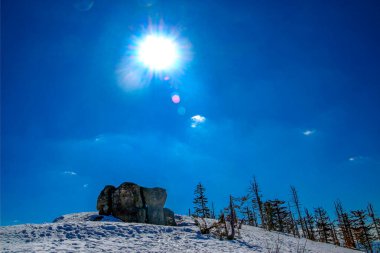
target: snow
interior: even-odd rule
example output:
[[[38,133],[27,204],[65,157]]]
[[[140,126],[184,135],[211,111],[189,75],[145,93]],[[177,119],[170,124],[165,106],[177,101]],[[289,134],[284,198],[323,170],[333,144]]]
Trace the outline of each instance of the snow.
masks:
[[[102,217],[93,212],[85,212],[66,215],[59,217],[53,223],[37,224],[29,224],[0,227],[0,252],[158,252],[195,252],[199,253],[208,252],[272,252],[277,244],[280,248],[280,252],[297,252],[297,248],[302,248],[306,245],[305,252],[353,253],[357,251],[347,249],[328,244],[320,243],[292,237],[292,236],[264,230],[256,227],[244,226],[241,231],[241,237],[233,241],[221,240],[211,235],[201,235],[190,217],[175,215],[178,226],[174,227],[133,223],[124,223],[111,216],[101,221],[93,221]]]

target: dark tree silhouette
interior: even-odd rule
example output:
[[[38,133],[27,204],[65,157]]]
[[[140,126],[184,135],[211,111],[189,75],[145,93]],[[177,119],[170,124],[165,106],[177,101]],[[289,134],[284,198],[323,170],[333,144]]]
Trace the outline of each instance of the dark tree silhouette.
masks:
[[[356,247],[354,237],[352,231],[352,227],[351,222],[348,215],[343,209],[342,205],[340,201],[337,201],[334,203],[337,217],[338,225],[339,228],[344,242],[344,246],[348,248],[354,248]]]
[[[305,212],[306,218],[305,216],[304,222],[307,233],[307,238],[314,241],[316,240],[314,229],[315,229],[315,221],[313,216],[309,213],[308,209],[305,208]]]
[[[266,222],[264,214],[264,208],[263,203],[261,199],[262,197],[260,189],[255,177],[254,176],[252,183],[251,181],[250,191],[253,195],[253,197],[252,201],[254,206],[258,209],[261,222],[261,227],[263,228],[267,228]]]
[[[353,226],[354,235],[358,243],[363,246],[366,250],[372,252],[372,244],[375,238],[371,232],[371,226],[365,223],[368,217],[365,211],[363,210],[354,210],[356,211],[351,211],[352,226]]]
[[[284,201],[276,199],[274,200],[269,200],[264,203],[265,211],[265,218],[267,222],[268,231],[269,230],[273,230],[281,232],[285,232],[291,230],[287,227],[291,224],[287,223],[289,222],[289,212],[284,204],[285,204],[285,201]]]
[[[294,186],[290,186],[292,194],[292,200],[294,204],[297,211],[298,217],[298,224],[302,225],[301,226],[302,232],[302,236],[305,237],[306,237],[306,230],[304,225],[303,220],[300,209],[300,204],[298,196],[298,194],[295,187]]]
[[[331,223],[328,215],[325,209],[319,207],[315,209],[315,214],[317,231],[319,236],[319,241],[327,243],[332,243],[333,241],[333,237],[331,227]]]
[[[380,221],[379,219],[375,217],[375,214],[374,209],[371,203],[369,203],[368,206],[368,214],[369,216],[372,220],[372,224],[374,227],[377,234],[377,239],[380,240],[380,234],[379,230],[380,232],[379,226],[380,228]]]
[[[194,191],[195,196],[193,201],[194,205],[194,215],[197,217],[205,218],[209,218],[211,217],[210,212],[210,210],[207,205],[208,201],[207,197],[205,195],[205,190],[204,186],[200,183],[196,186],[195,193]]]

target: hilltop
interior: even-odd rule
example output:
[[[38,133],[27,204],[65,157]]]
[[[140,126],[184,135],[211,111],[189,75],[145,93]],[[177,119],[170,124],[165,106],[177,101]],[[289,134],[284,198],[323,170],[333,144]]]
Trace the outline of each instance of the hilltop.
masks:
[[[234,241],[220,240],[213,236],[200,234],[198,228],[189,216],[175,215],[178,227],[122,222],[110,215],[101,221],[93,221],[100,218],[95,212],[85,212],[65,215],[58,218],[52,223],[36,224],[29,224],[0,227],[0,238],[2,243],[0,247],[0,252],[198,252],[274,252],[275,248],[279,247],[279,252],[340,253],[351,253],[356,251],[328,244],[295,238],[289,235],[267,231],[257,227],[243,226],[241,230],[241,236]]]

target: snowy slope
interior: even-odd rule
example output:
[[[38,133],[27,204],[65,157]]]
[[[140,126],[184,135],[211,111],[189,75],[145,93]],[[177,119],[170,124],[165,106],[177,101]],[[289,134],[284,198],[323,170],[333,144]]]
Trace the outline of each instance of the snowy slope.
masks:
[[[297,247],[302,248],[306,241],[306,252],[327,252],[331,253],[338,252],[346,253],[359,252],[328,244],[297,239],[293,237],[263,230],[255,227],[243,226],[241,233],[241,238],[233,241],[221,240],[209,235],[201,235],[191,219],[186,216],[176,216],[179,226],[173,227],[144,224],[118,222],[116,218],[110,218],[106,221],[90,221],[96,217],[96,213],[76,213],[57,218],[54,223],[38,224],[30,224],[0,227],[0,252],[195,252],[199,253],[204,252],[270,252],[276,244],[280,244],[280,252],[297,252]]]

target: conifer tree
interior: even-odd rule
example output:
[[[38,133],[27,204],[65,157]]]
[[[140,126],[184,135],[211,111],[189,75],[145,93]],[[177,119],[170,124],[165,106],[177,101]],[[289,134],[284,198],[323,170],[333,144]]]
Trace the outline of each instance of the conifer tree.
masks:
[[[365,211],[363,210],[354,210],[356,211],[351,211],[352,216],[351,216],[353,227],[354,235],[358,243],[363,246],[366,250],[372,252],[372,244],[375,238],[374,237],[370,230],[371,230],[371,226],[367,224],[366,223],[367,217],[368,217]]]
[[[334,203],[337,217],[338,225],[339,228],[344,242],[344,246],[348,248],[354,248],[356,247],[354,237],[352,231],[352,227],[351,222],[348,215],[343,209],[342,205],[340,201],[338,201]]]
[[[264,202],[264,212],[262,217],[264,218],[266,222],[266,226],[265,228],[270,231],[275,230],[274,215],[274,211],[272,206],[270,202],[269,201],[265,201],[267,202]]]
[[[306,216],[304,220],[305,221],[304,224],[306,225],[307,233],[307,238],[314,241],[316,240],[314,231],[315,223],[314,217],[309,213],[308,209],[305,208],[305,214]]]
[[[289,213],[286,207],[285,205],[284,207],[285,202],[277,199],[273,200],[269,200],[264,203],[265,209],[265,218],[267,222],[268,231],[269,230],[273,230],[281,232],[287,232],[284,230],[289,230],[286,226],[290,225],[287,223],[289,220]]]
[[[242,215],[245,222],[243,222],[247,225],[253,226],[257,226],[256,214],[255,214],[254,210],[253,210],[247,205],[245,205],[240,208],[240,212]]]
[[[252,202],[254,206],[258,209],[261,222],[261,227],[263,228],[267,228],[266,222],[264,214],[264,206],[261,198],[262,198],[261,192],[258,184],[255,177],[254,177],[252,182],[251,183],[250,191],[253,195],[253,198]]]
[[[315,209],[315,214],[317,231],[319,236],[319,241],[327,243],[329,243],[333,242],[331,227],[331,223],[327,213],[323,208],[319,207]]]
[[[194,205],[194,215],[197,217],[206,218],[210,218],[210,211],[207,205],[208,201],[207,197],[205,195],[205,190],[204,186],[200,183],[196,186],[195,193],[194,191],[195,196],[193,201]]]

